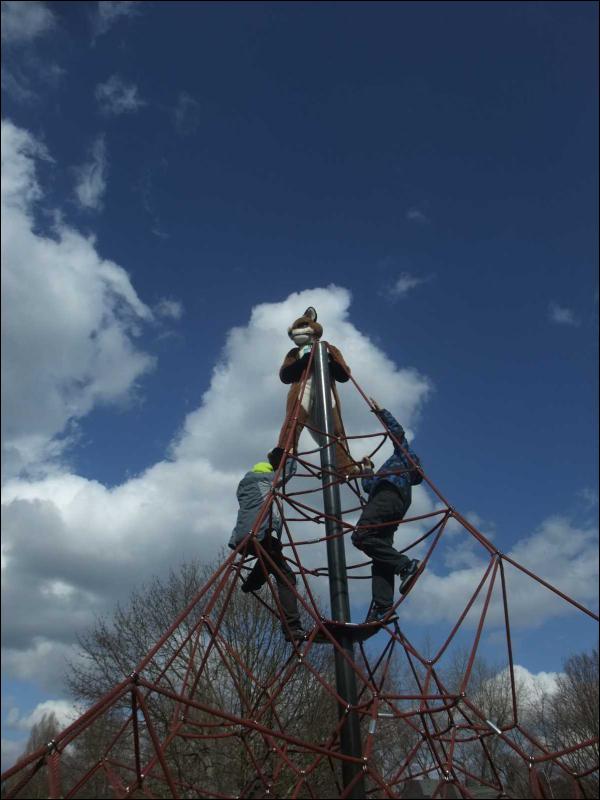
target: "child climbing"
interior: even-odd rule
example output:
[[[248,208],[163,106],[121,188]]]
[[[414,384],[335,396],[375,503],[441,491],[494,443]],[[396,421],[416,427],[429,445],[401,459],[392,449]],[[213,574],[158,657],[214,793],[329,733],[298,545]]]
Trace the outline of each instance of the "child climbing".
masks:
[[[394,534],[411,504],[411,486],[421,483],[420,461],[408,444],[402,427],[389,411],[381,408],[375,400],[371,397],[372,411],[383,421],[395,438],[393,454],[375,474],[373,470],[373,462],[367,457],[362,462],[364,476],[362,480],[363,489],[368,495],[368,501],[352,535],[352,544],[372,559],[372,607],[366,622],[391,622],[399,617],[392,611],[395,574],[400,576],[400,594],[406,594],[413,584],[421,561],[408,558],[393,547]]]
[[[241,588],[244,593],[257,591],[266,583],[268,574],[272,575],[276,581],[280,605],[283,611],[282,628],[287,641],[304,639],[306,634],[301,625],[296,596],[292,589],[296,582],[296,578],[283,554],[280,539],[282,528],[282,522],[277,505],[273,503],[260,525],[241,552],[245,556],[257,556],[257,561]],[[296,462],[292,457],[287,459],[278,483],[274,485],[274,478],[284,453],[283,447],[276,447],[268,455],[268,461],[255,464],[238,485],[237,494],[239,506],[237,521],[229,542],[229,547],[235,549],[248,535],[253,528],[267,496],[291,477],[296,471]]]

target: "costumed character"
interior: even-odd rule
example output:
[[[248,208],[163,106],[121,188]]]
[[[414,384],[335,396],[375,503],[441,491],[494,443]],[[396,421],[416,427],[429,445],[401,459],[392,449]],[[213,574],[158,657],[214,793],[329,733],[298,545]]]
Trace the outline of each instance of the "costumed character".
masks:
[[[280,433],[278,446],[285,447],[291,427],[295,424],[292,415],[301,391],[302,379],[308,363],[313,344],[319,341],[323,333],[323,328],[317,321],[317,312],[313,307],[309,307],[300,318],[296,319],[288,329],[288,334],[296,346],[287,353],[279,373],[281,381],[285,384],[290,384],[286,406],[286,419]],[[329,364],[332,390],[333,431],[336,438],[335,450],[337,471],[344,476],[360,472],[360,468],[353,460],[343,439],[345,436],[339,408],[339,401],[335,387],[335,381],[342,383],[349,381],[351,371],[337,347],[328,344]],[[295,433],[291,445],[296,453],[300,435],[306,423],[317,429],[313,414],[315,397],[312,374],[307,380],[298,414]],[[312,438],[320,444],[316,434],[309,429]]]

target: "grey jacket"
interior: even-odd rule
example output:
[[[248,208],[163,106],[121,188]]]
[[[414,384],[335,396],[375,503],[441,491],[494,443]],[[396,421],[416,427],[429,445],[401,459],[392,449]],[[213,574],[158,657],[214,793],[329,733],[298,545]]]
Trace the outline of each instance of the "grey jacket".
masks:
[[[258,517],[266,497],[272,492],[275,472],[251,471],[244,476],[238,486],[237,495],[239,506],[237,521],[228,544],[231,549],[235,549],[252,529]],[[272,503],[256,533],[256,537],[260,542],[268,531],[273,531],[278,537],[281,533],[282,520],[276,503]],[[279,488],[282,483],[290,478],[296,472],[297,464],[293,458],[288,458],[275,488]]]

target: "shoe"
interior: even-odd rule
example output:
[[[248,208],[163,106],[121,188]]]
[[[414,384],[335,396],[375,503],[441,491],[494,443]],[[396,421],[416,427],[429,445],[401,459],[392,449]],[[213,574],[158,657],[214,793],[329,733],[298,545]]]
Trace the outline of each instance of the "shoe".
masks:
[[[379,623],[383,624],[387,624],[399,619],[398,614],[390,607],[386,608],[380,609],[376,608],[372,609],[367,618],[365,624]]]
[[[261,589],[266,582],[266,577],[263,573],[253,574],[251,572],[245,580],[241,584],[240,588],[243,593],[248,593],[255,592]]]
[[[408,567],[407,567],[400,573],[401,581],[399,590],[400,594],[405,595],[411,589],[420,567],[421,562],[416,559],[412,559]]]
[[[286,641],[301,641],[306,639],[306,631],[300,627],[296,628],[284,629],[284,637]]]

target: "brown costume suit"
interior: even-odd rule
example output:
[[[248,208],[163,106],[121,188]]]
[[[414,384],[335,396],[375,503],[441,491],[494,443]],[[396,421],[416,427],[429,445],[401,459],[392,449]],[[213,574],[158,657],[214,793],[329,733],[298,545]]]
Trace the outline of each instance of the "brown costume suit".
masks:
[[[294,424],[292,414],[301,391],[303,374],[306,368],[308,357],[299,358],[300,347],[295,347],[287,353],[279,373],[281,381],[285,384],[291,384],[286,403],[286,419],[280,433],[278,446],[282,447],[286,446],[290,429]],[[314,399],[311,374],[308,379],[298,413],[296,428],[291,444],[296,452],[300,435],[306,423],[315,427],[312,415]],[[329,360],[332,389],[334,381],[347,382],[350,376],[350,370],[339,350],[328,343]],[[339,472],[345,474],[356,471],[356,465],[342,441],[336,441],[336,465]],[[322,327],[316,321],[316,312],[313,319],[306,311],[304,316],[295,321],[290,328],[290,337],[294,330],[311,328],[313,342],[317,342],[322,334]],[[344,437],[343,427],[337,402],[333,406],[333,424],[336,437]],[[316,438],[311,430],[311,435]]]

